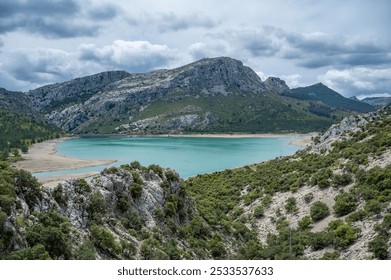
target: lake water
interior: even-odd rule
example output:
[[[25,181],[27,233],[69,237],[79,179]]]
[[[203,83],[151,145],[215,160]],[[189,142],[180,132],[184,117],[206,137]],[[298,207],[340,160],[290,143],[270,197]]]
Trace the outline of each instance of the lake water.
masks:
[[[289,145],[289,142],[296,137],[262,138],[197,138],[175,137],[125,137],[123,138],[79,138],[67,140],[62,142],[57,145],[58,154],[69,157],[85,159],[104,160],[113,159],[119,161],[113,166],[118,166],[129,163],[133,161],[139,161],[142,165],[157,164],[163,167],[169,167],[174,169],[179,173],[181,177],[186,178],[197,175],[246,165],[272,159],[281,156],[294,154],[298,150],[304,147]],[[82,168],[75,170],[64,170],[51,172],[35,173],[34,175],[38,177],[65,174],[82,173],[92,171],[98,171],[103,169],[108,166],[96,166],[98,167]]]

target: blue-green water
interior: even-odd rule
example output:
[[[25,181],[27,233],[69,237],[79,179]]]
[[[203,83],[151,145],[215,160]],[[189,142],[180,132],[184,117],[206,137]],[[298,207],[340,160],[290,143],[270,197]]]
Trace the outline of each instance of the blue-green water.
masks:
[[[262,138],[203,138],[169,137],[141,137],[131,138],[127,137],[125,138],[79,138],[67,140],[58,144],[57,148],[58,154],[75,158],[101,160],[118,160],[113,166],[118,166],[135,161],[139,161],[142,165],[157,164],[163,167],[169,167],[175,169],[181,176],[185,178],[205,173],[209,173],[229,168],[239,167],[248,164],[255,163],[276,158],[276,157],[293,154],[302,147],[287,144],[296,137]],[[35,173],[35,176],[40,177],[63,174],[80,173],[103,170],[106,166],[95,166],[97,167],[83,168],[75,170],[64,170],[51,172]]]

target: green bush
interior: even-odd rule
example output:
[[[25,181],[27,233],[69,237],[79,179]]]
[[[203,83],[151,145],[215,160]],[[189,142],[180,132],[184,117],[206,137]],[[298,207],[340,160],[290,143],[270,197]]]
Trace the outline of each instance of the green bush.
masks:
[[[384,237],[380,236],[378,236],[368,243],[368,250],[369,252],[373,253],[374,257],[380,260],[384,260],[388,259],[388,249],[387,251],[388,246],[387,241]]]
[[[298,211],[296,199],[293,197],[289,197],[286,202],[284,208],[285,206],[285,208],[288,214],[289,213],[294,213]]]
[[[136,161],[134,161],[130,163],[130,166],[134,169],[141,169],[141,165],[140,162]]]
[[[173,171],[169,170],[165,172],[165,177],[166,175],[167,180],[172,182],[174,181],[178,181],[179,179],[179,178]]]
[[[338,174],[333,175],[332,182],[333,187],[341,187],[349,185],[352,181],[352,176],[349,174],[345,173],[340,175]]]
[[[256,218],[260,218],[264,216],[264,207],[261,205],[259,205],[255,207],[253,211],[253,216]]]
[[[38,214],[38,222],[30,227],[27,232],[26,237],[28,244],[32,247],[39,244],[42,244],[48,252],[51,258],[55,259],[62,258],[69,259],[71,256],[71,244],[69,236],[70,232],[70,224],[68,219],[54,211],[49,211],[51,212]]]
[[[139,198],[141,195],[143,191],[143,188],[141,184],[137,183],[133,183],[130,187],[131,196],[135,199]]]
[[[26,202],[29,207],[33,207],[33,206],[37,201],[38,200],[42,198],[42,189],[40,184],[35,177],[34,177],[28,172],[24,170],[19,170],[15,172],[15,181],[16,179],[15,186],[16,194],[24,196]]]
[[[374,200],[368,200],[365,205],[364,210],[368,213],[373,214],[371,215],[380,214],[382,210],[382,208],[383,208],[381,203],[377,200],[373,199]]]
[[[314,197],[313,193],[306,193],[308,194],[304,195],[304,200],[307,204],[311,202],[312,201]]]
[[[316,201],[310,208],[310,215],[313,221],[316,222],[321,220],[328,216],[330,213],[328,206],[324,203],[320,201]]]
[[[3,211],[7,213],[7,215],[11,215],[11,209],[14,204],[15,200],[16,199],[7,195],[0,195],[0,209]]]
[[[98,191],[92,195],[89,203],[87,206],[87,211],[90,216],[90,219],[96,222],[101,222],[101,218],[106,212],[108,207],[105,199],[102,194]]]
[[[130,207],[130,203],[128,195],[124,192],[119,191],[117,192],[116,193],[117,202],[116,204],[116,208],[122,213],[126,212],[129,208]]]
[[[154,171],[154,173],[158,175],[161,179],[163,176],[163,170],[160,166],[155,164],[152,164],[147,167],[150,170]]]
[[[311,217],[307,216],[305,216],[300,220],[298,222],[298,226],[300,230],[305,230],[309,229],[310,225],[312,224],[312,220]]]
[[[344,248],[350,245],[358,238],[358,234],[359,230],[354,228],[349,224],[344,224],[341,220],[337,220],[329,223],[328,229],[329,231],[332,235],[333,239],[333,243],[336,248]]]
[[[89,193],[91,192],[91,188],[88,184],[85,179],[81,178],[79,178],[75,180],[75,191],[79,194]]]
[[[61,184],[58,184],[53,190],[52,195],[53,193],[53,197],[58,204],[64,206],[66,205],[66,202],[67,198],[65,197],[63,197],[63,188]]]
[[[342,193],[344,194],[337,195],[335,198],[335,204],[333,208],[334,212],[338,217],[346,215],[352,212],[356,209],[357,204],[357,200],[355,196],[353,194],[349,193]]]
[[[114,235],[107,229],[101,226],[96,225],[92,225],[90,230],[92,239],[92,241],[96,247],[97,247],[106,253],[110,253],[112,256],[121,252],[121,247],[119,243],[115,241]]]
[[[95,248],[93,244],[90,240],[88,240],[84,242],[76,249],[74,256],[75,259],[78,260],[95,260],[96,258],[96,252]]]

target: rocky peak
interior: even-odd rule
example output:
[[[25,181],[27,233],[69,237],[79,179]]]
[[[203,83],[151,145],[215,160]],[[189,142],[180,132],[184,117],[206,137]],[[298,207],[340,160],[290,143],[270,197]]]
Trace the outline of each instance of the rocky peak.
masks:
[[[174,84],[177,84],[183,87],[202,88],[207,92],[212,92],[217,90],[215,86],[220,87],[222,93],[232,90],[247,91],[261,93],[265,91],[265,88],[260,78],[251,68],[244,66],[241,61],[227,57],[219,57],[217,58],[206,58],[184,66],[179,68],[173,69],[172,72],[175,73]]]
[[[290,91],[289,87],[286,84],[282,79],[275,77],[268,77],[264,83],[265,86],[268,91],[275,93],[280,94]]]

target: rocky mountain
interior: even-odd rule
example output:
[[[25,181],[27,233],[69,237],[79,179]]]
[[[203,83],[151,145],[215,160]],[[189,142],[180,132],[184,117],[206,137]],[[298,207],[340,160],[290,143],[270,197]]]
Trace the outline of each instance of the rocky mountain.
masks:
[[[39,88],[26,93],[34,109],[44,113],[47,120],[65,131],[75,133],[109,133],[142,134],[209,132],[270,132],[293,131],[313,131],[325,128],[347,114],[346,108],[333,107],[323,103],[319,105],[310,101],[287,95],[290,91],[285,82],[278,78],[270,77],[263,83],[254,71],[237,60],[225,57],[203,59],[178,68],[167,70],[158,70],[147,73],[131,74],[121,71],[107,72]],[[315,109],[320,106],[329,113],[321,114]],[[349,111],[360,111],[362,108],[349,108]],[[363,105],[370,111],[370,105]]]
[[[385,106],[389,104],[391,104],[391,97],[368,97],[363,99],[362,98],[362,102],[364,102],[372,106],[377,107],[381,107]]]

